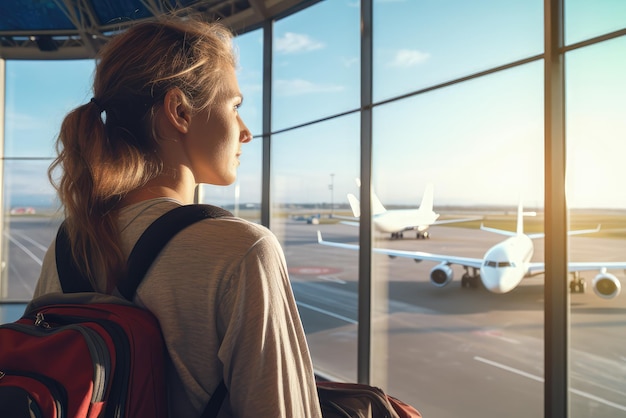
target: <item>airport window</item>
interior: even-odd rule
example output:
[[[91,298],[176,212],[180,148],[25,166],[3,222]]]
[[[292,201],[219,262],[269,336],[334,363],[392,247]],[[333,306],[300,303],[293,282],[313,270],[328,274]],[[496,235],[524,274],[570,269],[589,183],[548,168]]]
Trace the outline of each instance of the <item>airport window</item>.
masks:
[[[6,61],[5,114],[2,187],[3,203],[2,271],[0,279],[0,301],[23,302],[29,300],[32,296],[44,254],[55,233],[61,215],[53,189],[48,180],[47,171],[54,154],[54,143],[63,116],[74,107],[89,100],[91,78],[94,66],[92,59],[76,61]]]
[[[476,1],[452,0],[444,2],[412,2],[374,1],[374,101],[376,102],[413,91],[431,87],[442,83],[541,54],[543,50],[543,2],[539,0],[519,0],[503,2],[498,0],[482,0]]]
[[[359,11],[358,2],[354,3],[331,1],[324,1],[315,4],[298,13],[277,21],[274,25],[273,54],[272,109],[272,130],[276,131],[336,114],[359,109],[359,73],[360,69],[359,36]]]
[[[527,210],[543,210],[543,68],[539,60],[374,107],[373,117],[373,186],[380,200],[390,209],[417,209],[428,183],[433,184],[433,209],[444,219],[480,217],[491,207],[501,208],[470,227],[462,223],[429,227],[430,238],[426,240],[405,233],[404,238],[391,240],[388,233],[375,232],[374,246],[378,247],[427,252],[449,257],[472,257],[480,263],[488,249],[508,237],[478,229],[481,223],[494,228],[515,232],[516,211],[521,196]],[[537,285],[528,296],[487,291],[476,271],[467,272],[454,260],[447,268],[429,260],[416,264],[402,257],[392,260],[374,255],[373,283],[377,283],[375,328],[373,380],[401,398],[439,412],[444,416],[458,416],[469,410],[480,416],[515,416],[517,409],[525,415],[540,416],[543,408],[543,386],[502,372],[507,366],[540,377],[542,366],[543,287]],[[514,341],[528,340],[536,354],[512,356],[525,358],[524,363],[511,362],[510,354],[517,347]],[[510,310],[509,299],[529,304],[532,314],[522,317]],[[455,402],[442,404],[441,393],[462,393],[470,385],[472,397],[457,397]],[[435,270],[448,276],[445,287],[437,286],[431,276]],[[480,400],[494,396],[505,401],[495,407]],[[396,379],[405,370],[415,370],[415,376]],[[452,343],[451,336],[465,340],[461,346]],[[439,379],[421,379],[423,371]],[[497,268],[499,262],[491,260],[487,264]],[[495,269],[490,269],[492,275],[501,273]]]
[[[613,0],[596,0],[592,1],[582,0],[564,0],[565,26],[565,43],[569,45],[583,41],[615,31],[623,30],[626,23],[626,2]]]
[[[625,262],[626,219],[624,213],[626,197],[620,188],[626,180],[623,168],[623,156],[626,151],[624,143],[626,136],[625,104],[626,88],[623,75],[626,71],[626,36],[569,52],[566,56],[566,126],[568,145],[567,164],[568,170],[567,187],[571,230],[593,230],[600,224],[600,232],[571,236],[569,243],[569,262],[588,262],[596,264],[596,270],[579,273],[587,288],[574,286],[570,298],[570,345],[569,349],[571,384],[572,417],[616,416],[626,411],[624,400],[623,345],[621,334],[614,326],[623,321],[626,304],[623,285],[624,270],[620,268],[603,270],[604,262]],[[626,9],[622,9],[622,23],[626,18]],[[570,275],[566,280],[571,281],[579,276]],[[598,392],[600,386],[608,389]],[[619,294],[617,285],[623,288]]]
[[[359,173],[359,123],[358,114],[353,114],[273,135],[272,142],[272,230],[278,237],[285,251],[293,287],[317,372],[334,380],[356,381],[356,335],[357,309],[356,284],[358,277],[358,253],[354,251],[339,251],[319,245],[317,241],[317,230],[321,230],[330,239],[338,237],[358,241],[359,228],[340,224],[334,216],[353,216],[345,199],[346,193],[353,193],[356,188],[355,180]]]

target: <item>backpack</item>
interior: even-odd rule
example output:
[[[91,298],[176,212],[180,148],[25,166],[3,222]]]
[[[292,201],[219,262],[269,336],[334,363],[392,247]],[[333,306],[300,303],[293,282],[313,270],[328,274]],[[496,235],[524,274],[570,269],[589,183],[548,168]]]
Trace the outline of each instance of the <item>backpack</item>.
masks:
[[[364,384],[323,381],[317,381],[317,387],[323,418],[421,418],[422,416],[418,410],[394,397],[387,394],[380,388]]]
[[[0,326],[0,415],[13,418],[32,417],[57,418],[92,417],[166,418],[168,414],[165,373],[166,350],[158,322],[150,312],[132,303],[135,291],[155,258],[171,238],[184,228],[203,219],[232,215],[223,209],[208,205],[185,205],[168,212],[151,224],[141,236],[128,258],[128,276],[118,284],[118,289],[126,300],[113,296],[95,293],[88,281],[81,277],[71,259],[69,244],[63,225],[59,229],[56,241],[57,268],[64,294],[44,295],[32,301],[20,320]],[[223,380],[204,410],[203,417],[216,416],[227,391]]]

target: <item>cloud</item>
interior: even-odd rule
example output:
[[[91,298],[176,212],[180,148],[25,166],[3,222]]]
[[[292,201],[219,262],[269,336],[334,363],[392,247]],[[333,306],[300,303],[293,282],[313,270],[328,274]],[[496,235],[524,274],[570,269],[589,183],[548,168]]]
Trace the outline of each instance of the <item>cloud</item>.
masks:
[[[305,94],[318,93],[338,92],[344,90],[344,86],[340,85],[326,84],[316,84],[307,80],[297,79],[291,80],[275,80],[274,87],[277,94],[283,96],[293,96]]]
[[[314,40],[307,35],[288,32],[282,37],[275,40],[275,48],[277,52],[287,54],[301,52],[305,52],[324,48],[325,44]]]
[[[430,58],[430,54],[416,50],[402,49],[397,51],[393,60],[389,65],[393,67],[406,68],[413,67],[418,65]]]

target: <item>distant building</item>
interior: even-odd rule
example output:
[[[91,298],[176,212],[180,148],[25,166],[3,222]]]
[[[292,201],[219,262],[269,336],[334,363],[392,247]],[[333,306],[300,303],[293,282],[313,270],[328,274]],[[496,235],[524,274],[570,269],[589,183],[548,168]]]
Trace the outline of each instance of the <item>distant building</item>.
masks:
[[[34,208],[32,207],[17,207],[10,210],[10,214],[13,215],[26,215],[35,214],[36,212]]]

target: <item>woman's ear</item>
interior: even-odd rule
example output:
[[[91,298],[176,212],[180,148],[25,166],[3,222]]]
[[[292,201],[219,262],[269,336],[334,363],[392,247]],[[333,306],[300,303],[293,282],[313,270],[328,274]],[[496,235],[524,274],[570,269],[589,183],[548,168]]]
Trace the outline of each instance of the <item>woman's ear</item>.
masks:
[[[185,96],[179,88],[173,88],[167,92],[164,98],[163,110],[167,119],[175,129],[182,133],[187,133],[191,122],[191,111]]]

